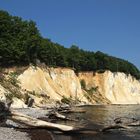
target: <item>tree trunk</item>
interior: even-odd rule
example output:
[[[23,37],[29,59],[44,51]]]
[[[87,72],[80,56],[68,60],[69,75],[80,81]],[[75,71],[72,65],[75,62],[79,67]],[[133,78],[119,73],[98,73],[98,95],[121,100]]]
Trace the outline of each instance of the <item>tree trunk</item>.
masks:
[[[52,123],[44,121],[34,118],[31,117],[17,112],[11,111],[11,115],[7,117],[9,118],[8,119],[12,120],[16,122],[21,123],[25,125],[29,126],[33,128],[35,127],[38,128],[36,127],[41,128],[45,128],[57,130],[66,132],[68,131],[72,131],[77,129],[72,126],[65,125]]]

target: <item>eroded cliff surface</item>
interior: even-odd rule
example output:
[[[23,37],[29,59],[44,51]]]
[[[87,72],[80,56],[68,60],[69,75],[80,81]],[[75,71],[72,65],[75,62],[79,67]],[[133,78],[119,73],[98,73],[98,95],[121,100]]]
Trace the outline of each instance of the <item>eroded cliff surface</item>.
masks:
[[[4,81],[6,82],[1,82],[0,87],[0,100],[6,100],[7,97],[14,100],[15,98],[20,99],[23,107],[23,100],[26,104],[27,98],[32,97],[34,100],[36,105],[41,105],[47,103],[49,100],[50,102],[57,101],[62,101],[62,99],[66,99],[83,103],[90,104],[140,104],[140,82],[134,78],[130,75],[127,75],[123,73],[114,73],[107,71],[103,73],[87,72],[83,72],[76,74],[72,69],[64,68],[58,68],[38,67],[30,66],[22,71],[22,73],[17,76],[18,84],[16,83],[16,79],[11,79],[10,84],[8,79]],[[83,88],[81,81],[85,84]],[[11,73],[11,70],[7,72],[7,73]],[[14,69],[15,74],[16,69]]]
[[[35,91],[37,94],[46,95],[51,99],[53,100],[57,100],[61,101],[61,99],[66,98],[68,98],[74,100],[78,100],[83,102],[88,103],[88,101],[84,95],[78,78],[74,72],[73,70],[65,68],[46,68],[33,67],[29,67],[25,72],[18,77],[19,82],[20,80],[21,86],[24,90],[25,89],[29,91]]]
[[[82,79],[85,81],[87,89],[88,88],[94,87],[98,88],[99,92],[111,102],[111,104],[140,104],[140,82],[134,78],[130,75],[127,75],[123,73],[117,72],[119,73],[113,73],[109,71],[104,72],[106,73],[97,73],[91,72],[79,73],[79,79],[82,80]]]
[[[35,91],[39,93],[47,94],[51,99],[57,100],[61,100],[64,96],[68,98],[70,97],[73,99],[77,99],[84,102],[93,104],[96,103],[100,103],[107,104],[105,103],[118,104],[139,104],[140,102],[140,82],[131,76],[123,73],[113,73],[109,71],[104,72],[106,73],[83,72],[78,74],[78,76],[75,74],[73,70],[65,68],[52,68],[42,69],[38,67],[29,67],[24,73],[20,75],[18,79],[19,79],[21,83],[21,87],[31,91]],[[80,80],[84,80],[86,84],[86,89],[82,89],[81,87]],[[91,94],[93,95],[88,96],[88,90],[93,89],[92,93]]]

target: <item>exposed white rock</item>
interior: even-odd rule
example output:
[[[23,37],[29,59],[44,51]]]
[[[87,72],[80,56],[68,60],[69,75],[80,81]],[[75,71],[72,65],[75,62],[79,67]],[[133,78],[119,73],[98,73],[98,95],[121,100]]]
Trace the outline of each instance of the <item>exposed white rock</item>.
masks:
[[[84,97],[79,80],[77,76],[75,74],[73,70],[65,68],[54,68],[42,69],[38,67],[34,68],[33,67],[29,67],[25,72],[18,77],[19,82],[20,80],[21,86],[22,88],[30,91],[34,91],[38,94],[42,93],[45,94],[51,98],[49,99],[60,100],[64,97],[63,96],[70,98],[68,97],[71,97],[74,99],[77,98],[82,101],[87,102],[88,102],[86,98]]]
[[[6,99],[5,94],[7,92],[6,89],[3,89],[5,88],[0,85],[0,101],[4,101],[5,103]]]
[[[104,72],[106,73],[98,74],[100,73],[87,72],[79,73],[79,76],[76,75],[73,70],[65,68],[49,68],[45,69],[37,67],[29,67],[28,69],[24,71],[24,73],[19,76],[18,79],[20,81],[21,85],[22,88],[30,91],[34,91],[38,94],[42,94],[42,93],[50,97],[50,99],[57,100],[61,100],[64,96],[69,98],[70,97],[74,99],[78,98],[78,99],[82,101],[90,104],[90,103],[86,98],[84,95],[86,93],[81,88],[80,80],[84,79],[86,83],[86,88],[89,89],[92,87],[98,87],[98,90],[100,94],[103,98],[101,99],[106,99],[110,101],[110,103],[115,104],[140,104],[140,82],[131,76],[129,74],[128,76],[123,73],[113,73],[109,71]]]
[[[13,98],[13,102],[10,107],[13,108],[27,108],[27,105],[21,100],[15,97]]]
[[[84,79],[88,88],[93,86],[97,86],[99,89],[100,93],[108,99],[113,104],[140,104],[140,82],[130,75],[127,76],[126,74],[118,72],[119,73],[113,73],[109,71],[105,71],[107,72],[101,74],[97,73],[80,73],[79,75],[79,79]]]

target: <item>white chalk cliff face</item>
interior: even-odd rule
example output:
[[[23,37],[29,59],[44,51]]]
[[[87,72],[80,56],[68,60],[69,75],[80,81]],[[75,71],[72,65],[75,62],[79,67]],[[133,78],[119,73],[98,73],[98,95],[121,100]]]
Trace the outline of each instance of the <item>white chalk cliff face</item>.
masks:
[[[49,96],[51,100],[52,99],[57,100],[61,100],[64,96],[68,98],[70,97],[73,99],[78,99],[81,101],[88,103],[88,101],[83,94],[80,83],[78,78],[75,74],[73,70],[65,68],[52,68],[42,69],[38,67],[34,68],[35,67],[29,67],[26,71],[18,77],[18,79],[21,83],[21,87],[29,91],[34,91],[39,94],[45,94]]]
[[[93,86],[98,87],[100,93],[104,96],[113,104],[140,104],[140,82],[134,78],[130,75],[127,76],[126,74],[118,72],[119,73],[113,73],[109,71],[105,71],[107,72],[101,74],[97,73],[91,73],[93,72],[85,73],[80,73],[79,75],[79,79],[84,79],[86,83],[87,88],[89,88]]]
[[[98,90],[102,97],[102,101],[105,97],[112,104],[140,104],[140,82],[131,76],[127,76],[123,73],[113,73],[109,71],[105,71],[107,72],[101,74],[97,73],[89,72],[84,73],[79,73],[79,76],[76,75],[73,70],[65,68],[46,68],[48,69],[43,68],[35,67],[37,68],[31,67],[28,68],[28,69],[24,71],[24,73],[19,76],[18,79],[21,83],[21,87],[24,89],[37,92],[39,94],[44,94],[48,95],[51,99],[58,100],[62,100],[63,96],[68,97],[70,97],[74,99],[78,98],[79,100],[90,104],[95,102],[91,102],[86,98],[85,93],[81,88],[80,80],[84,80],[86,84],[86,88],[88,89],[92,87],[98,87]]]

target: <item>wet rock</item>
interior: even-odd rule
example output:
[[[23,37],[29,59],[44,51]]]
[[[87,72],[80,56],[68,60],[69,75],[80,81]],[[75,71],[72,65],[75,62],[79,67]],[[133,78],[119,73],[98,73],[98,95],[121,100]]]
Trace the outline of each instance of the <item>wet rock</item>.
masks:
[[[30,97],[27,102],[27,106],[30,107],[32,107],[34,102],[34,99]]]

